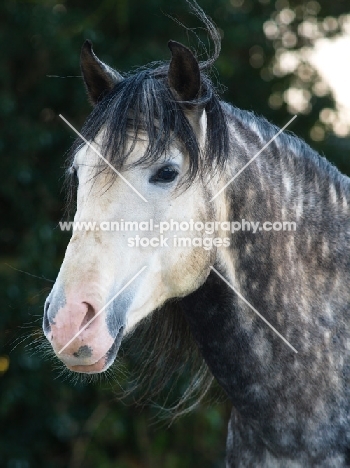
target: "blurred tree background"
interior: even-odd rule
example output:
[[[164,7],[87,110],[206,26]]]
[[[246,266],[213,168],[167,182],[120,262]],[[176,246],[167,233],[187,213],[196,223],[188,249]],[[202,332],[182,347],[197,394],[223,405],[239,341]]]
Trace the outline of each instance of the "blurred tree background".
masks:
[[[54,360],[46,357],[44,350],[38,346],[43,304],[60,267],[68,237],[56,228],[64,212],[63,176],[65,155],[75,137],[57,116],[61,113],[79,128],[90,111],[80,75],[79,54],[84,39],[90,38],[99,57],[122,72],[151,61],[169,59],[168,39],[178,40],[200,51],[196,38],[166,15],[173,15],[190,28],[201,26],[190,13],[185,0],[103,0],[87,2],[80,0],[3,0],[0,5],[1,61],[0,65],[1,175],[0,197],[1,223],[0,301],[0,466],[8,468],[48,467],[151,468],[223,467],[229,403],[224,399],[199,408],[168,427],[168,422],[161,421],[154,406],[146,405],[142,408],[119,402],[115,392],[126,379],[125,372],[117,373],[115,378],[97,383],[75,383],[61,375]],[[305,58],[304,52],[320,37],[336,36],[350,30],[347,1],[241,0],[200,0],[200,4],[218,26],[223,39],[222,50],[213,78],[225,86],[223,98],[239,107],[255,111],[281,126],[289,120],[291,113],[300,113],[291,130],[325,155],[344,172],[350,174],[349,141],[346,123],[337,120],[335,103],[329,89]]]

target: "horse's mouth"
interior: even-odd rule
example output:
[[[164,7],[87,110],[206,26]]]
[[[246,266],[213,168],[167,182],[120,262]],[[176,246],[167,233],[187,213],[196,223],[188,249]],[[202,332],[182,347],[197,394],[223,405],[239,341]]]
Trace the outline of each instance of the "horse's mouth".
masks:
[[[70,365],[72,366],[67,365],[68,369],[74,372],[91,374],[96,373],[100,373],[105,371],[111,366],[115,359],[121,343],[124,329],[123,325],[119,330],[113,344],[104,356],[92,364],[84,365]]]

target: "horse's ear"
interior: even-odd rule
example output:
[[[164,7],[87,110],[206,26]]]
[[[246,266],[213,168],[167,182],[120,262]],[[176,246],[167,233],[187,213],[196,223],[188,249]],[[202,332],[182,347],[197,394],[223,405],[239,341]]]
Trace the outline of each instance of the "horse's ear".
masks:
[[[93,50],[91,40],[86,40],[82,47],[80,59],[80,64],[83,77],[89,98],[90,102],[94,105],[98,103],[106,93],[107,93],[118,83],[123,79],[120,74],[98,59]]]
[[[183,45],[175,41],[169,41],[168,46],[171,51],[172,55],[168,73],[168,81],[170,86],[176,93],[181,100],[186,101],[190,101],[197,97],[200,90],[200,72],[198,62],[190,50]]]

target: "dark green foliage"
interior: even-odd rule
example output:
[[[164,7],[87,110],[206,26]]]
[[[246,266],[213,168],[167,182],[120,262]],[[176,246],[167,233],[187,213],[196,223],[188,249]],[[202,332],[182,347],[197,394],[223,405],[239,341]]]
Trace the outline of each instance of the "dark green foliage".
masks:
[[[0,467],[13,468],[43,467],[48,468],[111,468],[162,467],[166,468],[223,467],[229,404],[223,402],[201,407],[168,427],[168,421],[161,421],[157,410],[149,404],[142,408],[119,402],[115,393],[132,378],[132,364],[128,365],[129,376],[125,376],[125,369],[101,383],[73,383],[61,376],[54,359],[45,359],[45,349],[37,348],[44,300],[57,274],[69,237],[56,229],[64,211],[63,182],[65,155],[75,137],[57,116],[61,113],[79,128],[90,111],[79,69],[79,53],[85,39],[92,39],[97,56],[121,72],[155,60],[169,60],[168,40],[173,39],[193,48],[201,59],[206,58],[195,36],[182,28],[163,13],[172,14],[189,27],[199,26],[184,1],[148,0],[103,0],[92,2],[69,0],[57,4],[54,0],[37,0],[25,1],[5,0],[0,3],[0,35],[1,51],[0,74],[0,171],[1,175],[0,200],[1,281],[0,350]],[[214,74],[226,88],[223,98],[239,107],[256,111],[281,126],[291,118],[284,104],[274,111],[267,103],[272,92],[282,92],[288,88],[291,77],[262,79],[261,67],[268,67],[275,54],[273,43],[264,38],[263,25],[281,6],[282,1],[201,0],[201,5],[223,32],[222,52]],[[309,144],[323,153],[344,172],[350,173],[349,140],[330,135],[323,141]],[[292,131],[307,140],[322,108],[332,106],[331,98],[313,96],[311,113],[299,117],[293,125]],[[344,14],[344,2],[322,1],[321,17]],[[251,67],[251,55],[257,45],[263,52],[265,65]],[[175,392],[180,395],[184,382],[179,382]],[[291,9],[306,2],[292,1]],[[204,34],[199,30],[204,45],[209,48]]]

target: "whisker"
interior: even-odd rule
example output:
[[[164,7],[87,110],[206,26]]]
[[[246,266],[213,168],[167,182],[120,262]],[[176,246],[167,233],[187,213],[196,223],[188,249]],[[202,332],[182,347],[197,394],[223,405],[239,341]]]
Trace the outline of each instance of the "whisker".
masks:
[[[27,275],[38,279],[44,280],[49,282],[53,283],[56,281],[47,278],[43,276],[38,276],[20,269],[16,268],[11,265],[7,263],[4,263],[4,265],[5,265],[13,270]]]

